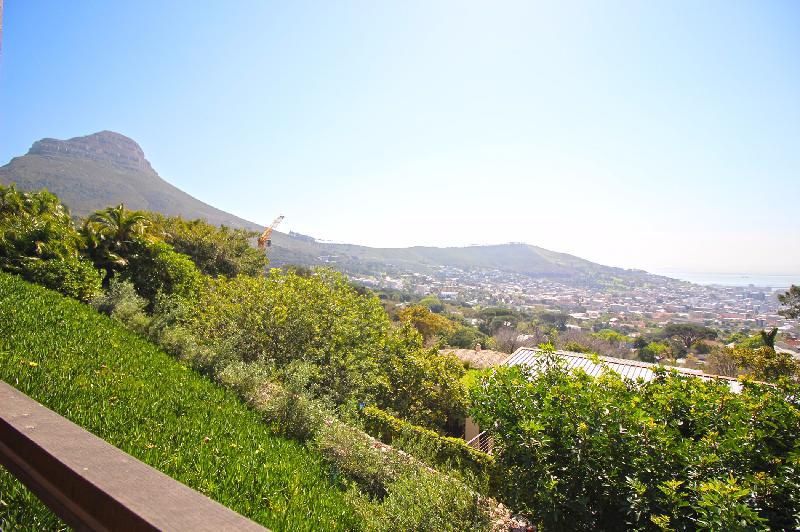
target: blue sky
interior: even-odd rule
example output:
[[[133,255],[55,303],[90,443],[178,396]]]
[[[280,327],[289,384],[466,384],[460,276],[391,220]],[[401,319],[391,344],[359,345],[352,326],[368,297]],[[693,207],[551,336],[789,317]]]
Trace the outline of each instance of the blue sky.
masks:
[[[432,2],[57,2],[6,0],[0,73],[0,164],[24,152],[40,137],[69,138],[109,128],[136,139],[162,177],[206,202],[261,224],[285,213],[283,227],[326,239],[381,246],[458,245],[523,241],[612,265],[663,270],[800,274],[800,2]]]

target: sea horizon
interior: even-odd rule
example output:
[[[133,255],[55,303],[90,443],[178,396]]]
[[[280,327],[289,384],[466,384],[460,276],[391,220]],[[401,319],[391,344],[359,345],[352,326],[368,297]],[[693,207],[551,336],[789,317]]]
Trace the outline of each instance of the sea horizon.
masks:
[[[792,284],[800,285],[800,274],[768,274],[750,273],[690,272],[672,269],[667,270],[652,270],[651,273],[703,285],[734,286],[751,286],[778,289],[788,289]]]

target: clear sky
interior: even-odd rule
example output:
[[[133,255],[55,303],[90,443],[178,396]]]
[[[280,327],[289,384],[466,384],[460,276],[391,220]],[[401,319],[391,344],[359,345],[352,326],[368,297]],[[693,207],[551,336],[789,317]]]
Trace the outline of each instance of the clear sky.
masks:
[[[406,1],[317,2],[171,1],[104,2],[5,0],[0,77],[0,164],[24,152],[40,137],[70,138],[109,128],[134,138],[162,177],[206,202],[261,224],[285,213],[284,228],[323,238],[378,246],[459,245],[523,241],[610,265],[712,272],[800,273],[800,1],[536,2]]]

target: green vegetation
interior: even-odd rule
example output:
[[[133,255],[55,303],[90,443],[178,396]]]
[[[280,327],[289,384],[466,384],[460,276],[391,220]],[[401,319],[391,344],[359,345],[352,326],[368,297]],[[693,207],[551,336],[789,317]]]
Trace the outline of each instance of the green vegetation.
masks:
[[[718,333],[712,329],[701,325],[689,323],[670,323],[661,331],[661,337],[665,339],[674,338],[683,342],[685,348],[688,350],[697,342],[704,339],[715,339]]]
[[[420,304],[408,306],[401,309],[397,312],[397,316],[400,321],[409,323],[422,335],[423,339],[426,343],[438,337],[446,336],[455,332],[455,326],[452,321],[440,315],[433,312],[426,306]]]
[[[188,221],[178,217],[164,217],[155,213],[148,213],[153,221],[154,230],[164,241],[172,246],[176,252],[188,255],[203,274],[215,277],[221,275],[232,277],[239,275],[255,276],[264,273],[267,263],[264,253],[253,247],[250,242],[259,233],[242,229],[233,229],[225,226],[217,227],[199,219]]]
[[[463,421],[466,408],[465,395],[460,381],[464,369],[456,359],[423,348],[420,336],[410,327],[393,328],[378,298],[359,294],[340,273],[320,269],[307,276],[273,269],[267,277],[246,277],[207,279],[196,304],[183,324],[199,342],[215,352],[248,363],[256,363],[277,372],[278,379],[284,381],[293,375],[302,374],[305,388],[315,397],[327,399],[337,406],[352,405],[357,402],[375,404],[417,423],[441,430],[452,429]]]
[[[189,195],[160,178],[145,160],[145,155],[135,141],[115,132],[104,131],[64,141],[49,139],[36,142],[27,154],[13,159],[0,169],[0,184],[16,184],[21,190],[34,191],[45,188],[59,197],[70,209],[73,214],[87,216],[110,205],[124,204],[128,209],[155,211],[168,216],[180,215],[190,219],[202,218],[212,224],[258,230],[257,225],[215,208]]]
[[[204,444],[220,439],[245,457],[268,452],[238,442],[238,432],[249,423],[264,422],[252,432],[290,446],[282,466],[303,481],[256,469],[242,474],[243,462],[213,462],[187,473],[179,468],[162,467],[168,473],[277,528],[298,527],[301,509],[311,513],[304,526],[329,528],[328,518],[343,528],[380,529],[387,521],[413,528],[445,520],[458,529],[483,529],[495,504],[464,483],[438,473],[410,455],[376,449],[374,440],[358,428],[344,424],[340,419],[356,420],[357,404],[372,404],[438,431],[457,433],[465,417],[466,397],[460,380],[465,371],[457,359],[423,347],[422,337],[409,323],[393,325],[379,300],[368,291],[352,286],[343,275],[327,270],[293,269],[262,274],[266,259],[261,251],[245,247],[249,233],[127,210],[121,205],[99,211],[86,218],[79,233],[57,198],[47,193],[24,194],[5,188],[7,204],[24,206],[0,210],[0,224],[15,230],[19,238],[0,241],[0,253],[5,257],[41,253],[32,260],[54,265],[61,257],[40,251],[65,248],[93,274],[94,290],[81,296],[133,332],[157,344],[178,359],[234,391],[255,410],[224,438],[211,434]],[[137,365],[153,365],[148,371],[136,370],[134,374],[175,388],[168,393],[160,388],[146,389],[134,398],[124,393],[132,384],[109,368],[124,365],[125,348],[97,370],[101,376],[108,371],[125,390],[104,390],[68,367],[81,362],[67,357],[58,369],[88,397],[96,392],[95,411],[79,402],[76,422],[85,419],[89,429],[128,451],[130,435],[149,434],[160,422],[138,421],[138,401],[148,397],[183,416],[189,407],[171,397],[186,390],[187,382],[171,380],[158,360],[138,360]],[[53,331],[49,336],[31,336],[29,342],[41,350],[66,341],[65,352],[79,355],[124,345],[111,334],[105,334],[112,343],[77,347],[104,333],[93,331],[62,339],[58,329],[73,318],[62,311],[57,326],[39,325]],[[152,455],[157,447],[173,453],[179,466],[198,450],[178,435],[170,448],[162,431],[144,446]],[[131,409],[114,409],[120,420],[131,414],[129,432],[103,432],[91,421],[112,419],[101,407],[113,408],[123,401],[133,401]],[[235,496],[268,501],[267,509],[248,507],[228,493],[234,484],[225,475],[243,479],[245,488]],[[25,247],[26,228],[46,226],[53,219],[53,227],[43,245]],[[411,512],[411,478],[429,491],[424,513]],[[323,493],[314,505],[291,494],[312,485]],[[180,397],[200,408],[219,401],[189,393]],[[8,519],[30,524],[48,514],[36,511],[31,515],[9,514]],[[69,294],[67,271],[54,269],[56,287]],[[283,509],[268,496],[282,484],[285,504],[304,503]],[[1,268],[25,274],[17,260],[0,261]],[[82,327],[94,318],[107,325],[99,316],[83,306]],[[55,398],[72,390],[59,390],[55,379],[48,376]],[[302,453],[307,453],[306,468],[293,468]],[[6,313],[15,308],[10,298],[3,302]],[[223,481],[212,479],[224,467]],[[28,359],[30,369],[42,364]],[[324,510],[329,503],[338,510]]]
[[[410,452],[431,465],[443,467],[447,470],[466,472],[474,479],[479,479],[478,483],[484,486],[488,486],[494,462],[491,456],[469,446],[460,438],[445,437],[423,427],[418,426],[393,416],[375,407],[368,406],[361,412],[367,432],[385,443]]]
[[[81,253],[83,243],[80,235],[73,225],[69,212],[55,196],[45,191],[30,193],[18,191],[15,187],[4,187],[0,184],[0,269],[16,273],[29,280],[59,291],[64,294],[86,301],[100,292],[100,274]]]
[[[261,415],[246,408],[235,396],[210,382],[140,338],[86,306],[0,272],[0,378],[117,447],[254,520],[274,529],[305,529],[309,527],[346,530],[360,528],[362,520],[346,492],[330,477],[322,460],[300,444],[274,435],[261,421]],[[49,513],[5,471],[0,474],[0,528],[23,526],[52,529],[60,526]]]
[[[711,530],[796,529],[800,524],[800,485],[797,472],[800,465],[800,386],[785,379],[775,387],[745,382],[741,394],[731,392],[726,382],[677,377],[662,370],[653,382],[635,384],[626,382],[612,372],[595,379],[580,371],[568,372],[553,355],[542,357],[539,367],[500,368],[484,378],[482,385],[471,388],[473,417],[493,435],[496,462],[505,472],[505,483],[500,485],[502,499],[518,510],[533,516],[548,529],[615,529],[623,526],[643,530]]]
[[[788,291],[778,296],[779,300],[785,308],[780,313],[780,314],[789,318],[800,318],[800,286],[792,285]]]

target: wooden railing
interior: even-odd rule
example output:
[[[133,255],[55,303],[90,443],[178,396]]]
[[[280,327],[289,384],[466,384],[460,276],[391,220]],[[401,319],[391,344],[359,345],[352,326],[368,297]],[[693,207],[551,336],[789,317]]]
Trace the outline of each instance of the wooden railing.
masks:
[[[136,459],[51,411],[4,382],[0,381],[0,463],[19,479],[57,515],[76,530],[131,530],[217,531],[224,530],[249,531],[264,531],[264,528]]]

